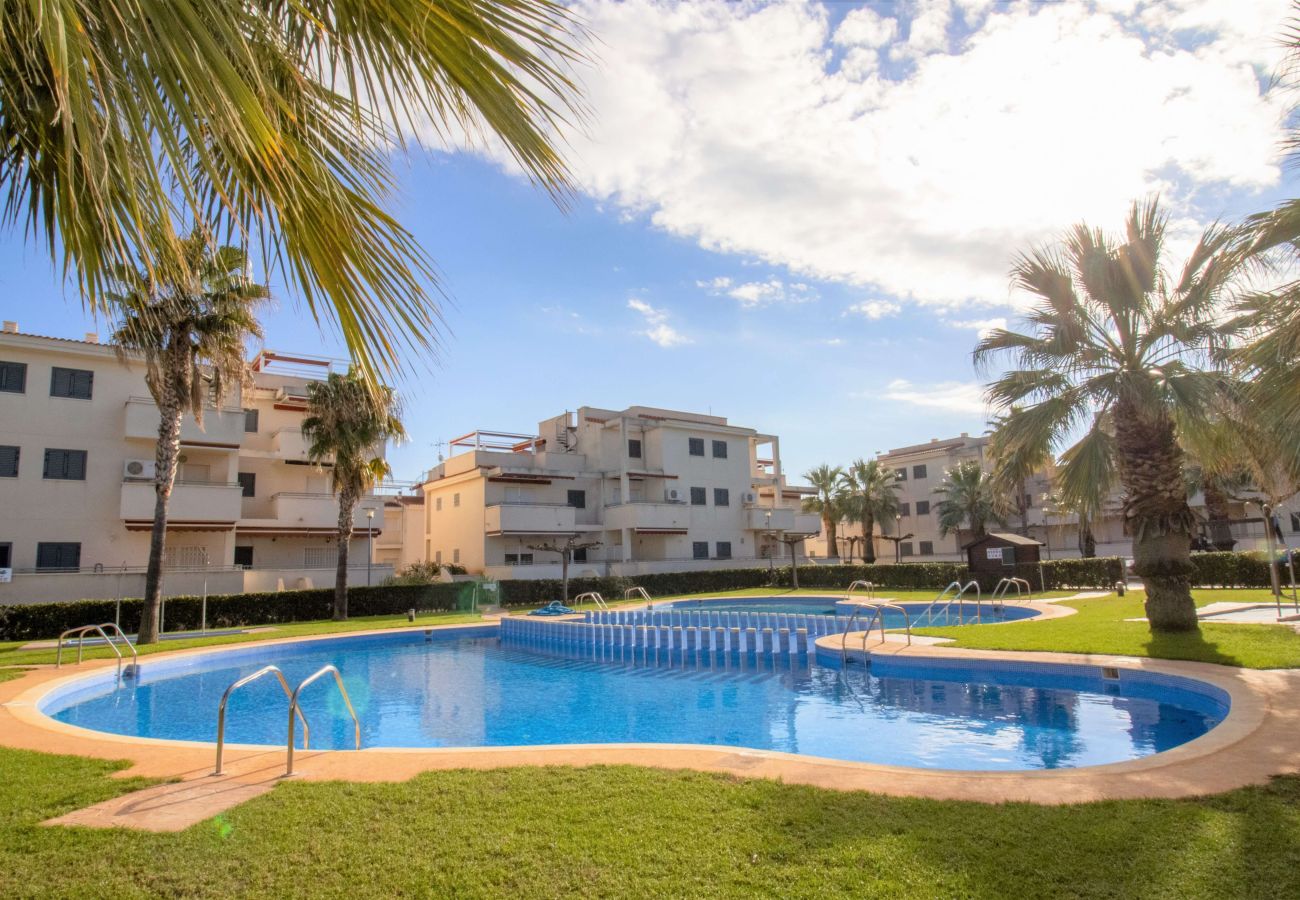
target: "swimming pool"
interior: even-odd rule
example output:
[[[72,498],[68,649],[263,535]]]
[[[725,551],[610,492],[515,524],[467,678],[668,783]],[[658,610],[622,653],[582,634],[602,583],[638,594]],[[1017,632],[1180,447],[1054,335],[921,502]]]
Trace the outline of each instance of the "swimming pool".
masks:
[[[759,612],[816,615],[848,615],[852,609],[848,607],[835,605],[844,600],[843,596],[805,596],[767,596],[699,599],[655,602],[650,608],[656,610],[697,610],[717,612]],[[929,602],[912,602],[897,604],[906,610],[912,625],[941,626],[974,623],[977,605],[971,599],[962,606],[953,605],[936,611],[931,619],[924,615],[931,605]],[[1038,616],[1038,611],[1031,607],[1004,605],[996,606],[986,601],[980,607],[981,622],[1017,621]],[[903,628],[903,616],[896,611],[885,609],[886,628]],[[854,600],[865,601],[865,595],[856,595]]]
[[[1108,681],[1096,667],[965,663],[963,669],[932,660],[891,660],[839,671],[831,658],[805,665],[747,662],[743,655],[583,652],[509,646],[490,627],[426,634],[416,631],[281,644],[145,661],[140,677],[117,687],[111,669],[65,685],[42,697],[39,709],[60,722],[115,734],[186,741],[213,742],[219,697],[234,680],[269,663],[279,665],[292,685],[328,662],[340,667],[362,725],[363,747],[466,747],[636,743],[729,746],[916,767],[980,770],[1052,769],[1119,762],[1170,749],[1204,734],[1226,716],[1228,696],[1209,684],[1132,670]],[[287,703],[277,683],[264,678],[231,695],[226,737],[231,743],[285,745]],[[332,683],[318,682],[303,694],[315,749],[350,749],[353,726]]]

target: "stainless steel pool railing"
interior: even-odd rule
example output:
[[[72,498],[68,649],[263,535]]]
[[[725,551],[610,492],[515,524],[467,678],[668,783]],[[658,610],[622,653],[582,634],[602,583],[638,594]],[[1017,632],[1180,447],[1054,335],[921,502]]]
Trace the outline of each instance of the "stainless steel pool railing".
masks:
[[[326,674],[333,674],[338,688],[354,724],[355,747],[358,751],[361,746],[361,738],[359,722],[338,668],[331,664],[327,664],[301,682],[291,694],[288,727],[286,777],[293,775],[295,732],[295,713],[301,714],[299,703],[299,697],[303,689]]]
[[[64,639],[75,634],[78,640],[78,649],[77,664],[82,663],[85,636],[89,632],[98,632],[108,647],[112,649],[117,658],[117,676],[119,680],[122,676],[122,666],[124,659],[115,642],[104,629],[110,629],[116,632],[133,657],[132,669],[128,670],[128,674],[139,671],[138,654],[136,649],[116,623],[104,623],[97,625],[86,625],[66,630],[60,635],[56,655],[56,668],[60,668]]]
[[[286,696],[291,702],[291,718],[293,713],[292,702],[293,694],[281,670],[276,665],[268,665],[232,683],[225,691],[219,704],[216,749],[216,759],[213,775],[223,775],[224,733],[227,703],[234,691],[268,674],[274,674],[279,682]],[[304,737],[304,750],[309,746],[310,730],[308,723],[300,708],[297,713],[302,722]]]
[[[637,596],[644,599],[647,604],[651,603],[652,599],[648,592],[643,587],[635,586],[624,590],[624,600],[630,600]]]
[[[594,603],[598,610],[608,611],[610,607],[599,592],[588,592],[580,594],[574,598],[574,605],[577,606],[585,601]]]

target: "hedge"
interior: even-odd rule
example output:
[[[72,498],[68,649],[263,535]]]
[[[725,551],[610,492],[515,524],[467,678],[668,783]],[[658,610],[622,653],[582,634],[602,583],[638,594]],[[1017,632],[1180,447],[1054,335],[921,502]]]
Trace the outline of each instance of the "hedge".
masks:
[[[329,619],[333,610],[333,589],[320,589],[211,596],[207,597],[207,627],[213,629]],[[0,640],[28,640],[55,637],[66,629],[81,625],[114,621],[116,606],[115,600],[84,600],[70,602],[0,606]],[[439,583],[424,585],[388,585],[349,588],[349,615],[366,616],[397,614],[413,609],[422,612],[456,609],[458,596],[469,587],[466,583]],[[202,598],[193,596],[176,596],[165,600],[165,625],[168,631],[196,630],[201,626]],[[124,599],[121,604],[121,627],[129,633],[138,629],[142,607],[141,599]]]

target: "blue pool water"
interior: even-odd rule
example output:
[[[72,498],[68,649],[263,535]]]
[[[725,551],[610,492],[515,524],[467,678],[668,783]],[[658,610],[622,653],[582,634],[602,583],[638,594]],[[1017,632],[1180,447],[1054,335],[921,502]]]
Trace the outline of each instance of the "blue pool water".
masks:
[[[670,601],[652,603],[652,609],[699,610],[721,612],[758,612],[798,614],[837,615],[836,602],[843,600],[842,596],[774,596]],[[973,601],[961,606],[953,605],[935,613],[931,618],[925,615],[931,603],[908,603],[898,604],[906,610],[912,624],[938,627],[947,625],[970,624],[975,623],[976,607]],[[980,610],[981,622],[1013,621],[1031,618],[1039,614],[1029,607],[1004,605],[995,606],[985,601]],[[895,611],[885,609],[886,628],[901,628],[904,624],[902,615]],[[841,606],[839,614],[848,615]],[[866,599],[860,595],[857,599]]]
[[[735,746],[906,766],[984,770],[1013,770],[1084,766],[1132,759],[1174,747],[1205,733],[1226,715],[1226,696],[1208,684],[1125,671],[1120,681],[1104,681],[1095,667],[1008,666],[962,670],[942,663],[895,660],[837,670],[838,658],[804,666],[712,656],[620,658],[607,648],[600,659],[503,645],[487,628],[464,635],[436,632],[429,640],[419,631],[243,649],[171,660],[144,661],[141,677],[117,688],[110,672],[81,680],[44,698],[40,709],[64,723],[121,735],[213,742],[218,702],[230,682],[268,663],[278,664],[292,685],[328,662],[340,667],[361,721],[364,747],[458,747],[590,743],[678,743]],[[287,703],[276,681],[267,677],[232,695],[226,740],[237,743],[285,744]],[[351,748],[352,727],[332,682],[323,679],[303,692],[314,748]]]

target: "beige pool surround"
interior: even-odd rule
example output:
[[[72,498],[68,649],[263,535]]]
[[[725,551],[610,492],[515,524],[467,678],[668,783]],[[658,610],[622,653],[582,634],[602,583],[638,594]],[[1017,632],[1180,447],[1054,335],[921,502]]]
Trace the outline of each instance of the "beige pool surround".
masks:
[[[1004,772],[921,769],[854,762],[739,747],[659,744],[610,744],[438,749],[364,748],[360,751],[296,751],[294,778],[313,780],[400,781],[430,770],[530,766],[634,765],[670,769],[691,769],[829,788],[934,799],[1055,804],[1126,798],[1183,797],[1214,793],[1263,782],[1273,775],[1300,772],[1300,670],[1247,670],[1200,663],[1077,654],[992,652],[878,641],[878,632],[869,645],[870,654],[1107,666],[1184,676],[1216,685],[1231,697],[1231,712],[1221,724],[1203,736],[1177,748],[1137,760],[1085,768]],[[0,684],[0,744],[10,747],[131,762],[119,775],[174,779],[185,783],[167,789],[240,802],[276,784],[285,769],[285,749],[227,744],[224,775],[212,776],[215,745],[114,735],[70,726],[39,713],[38,706],[45,694],[116,662],[96,659],[77,667],[37,667],[22,677]],[[154,659],[249,649],[245,642],[222,648],[200,648],[147,656],[142,667]],[[332,635],[264,642],[270,644],[332,640],[355,635]],[[840,652],[840,636],[821,638],[818,645]],[[861,632],[849,636],[850,653],[860,654]],[[482,626],[442,626],[441,630]]]

